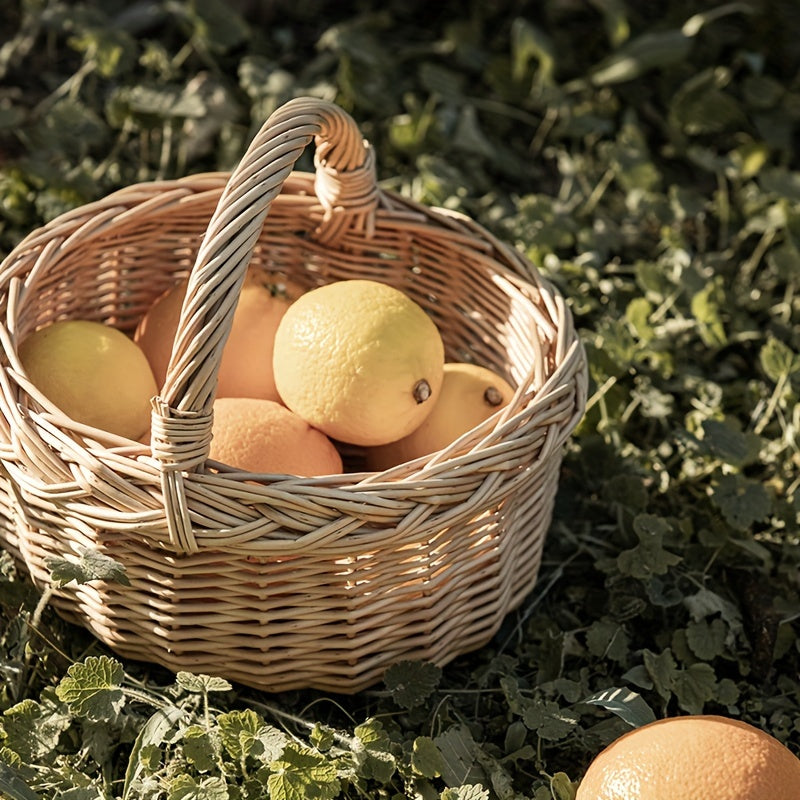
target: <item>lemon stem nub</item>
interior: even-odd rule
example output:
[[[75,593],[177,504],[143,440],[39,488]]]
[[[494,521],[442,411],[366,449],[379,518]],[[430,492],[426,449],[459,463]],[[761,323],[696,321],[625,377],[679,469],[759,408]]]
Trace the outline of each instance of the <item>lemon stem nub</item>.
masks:
[[[483,396],[488,405],[493,406],[497,406],[501,404],[503,400],[503,396],[497,388],[493,386],[490,386],[486,388]]]
[[[430,398],[432,391],[430,385],[426,379],[420,379],[415,385],[413,389],[413,396],[417,404],[421,404]]]

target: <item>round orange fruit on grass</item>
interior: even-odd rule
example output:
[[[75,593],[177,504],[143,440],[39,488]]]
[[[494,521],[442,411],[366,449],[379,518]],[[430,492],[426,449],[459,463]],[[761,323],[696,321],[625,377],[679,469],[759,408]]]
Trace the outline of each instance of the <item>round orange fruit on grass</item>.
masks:
[[[774,737],[743,721],[712,715],[694,715],[659,720],[626,733],[603,750],[589,766],[577,791],[576,800],[795,800],[800,797],[800,759]]]
[[[20,360],[31,381],[47,399],[73,420],[129,439],[139,440],[150,427],[151,399],[157,392],[156,382],[145,355],[137,345],[121,331],[97,321],[83,320],[65,320],[55,322],[33,332],[22,341],[19,348]]]
[[[342,473],[342,458],[329,438],[278,402],[256,398],[217,398],[213,405],[212,439],[209,458],[239,469],[255,473],[285,474],[309,477]]]
[[[377,281],[354,279],[339,281],[310,290],[294,301],[279,323],[274,344],[273,368],[277,389],[284,404],[333,439],[357,445],[376,445],[402,438],[423,422],[438,395],[443,380],[444,348],[439,329],[423,308],[402,291]]]
[[[367,449],[366,460],[368,468],[372,470],[384,470],[401,463],[427,455],[444,448],[508,404],[514,393],[513,387],[502,377],[486,367],[470,363],[458,362],[446,362],[444,366],[442,387],[430,413],[421,424],[407,436],[397,441]]]
[[[269,287],[252,276],[248,276],[240,292],[230,332],[221,356],[216,397],[252,397],[275,400],[279,399],[272,372],[272,349],[275,332],[279,322],[291,302],[287,297],[273,294]],[[149,360],[159,387],[163,386],[179,322],[180,314],[188,283],[184,280],[158,297],[140,321],[133,337]]]

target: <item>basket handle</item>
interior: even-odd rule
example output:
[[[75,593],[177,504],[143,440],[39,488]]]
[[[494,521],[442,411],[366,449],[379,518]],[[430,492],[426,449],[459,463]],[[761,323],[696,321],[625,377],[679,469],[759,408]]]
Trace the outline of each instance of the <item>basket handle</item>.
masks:
[[[206,231],[189,278],[165,382],[160,395],[152,399],[151,448],[159,468],[172,546],[184,553],[197,551],[184,489],[184,475],[200,469],[208,457],[211,440],[212,410],[222,352],[230,332],[234,313],[252,254],[270,207],[306,146],[315,141],[315,192],[324,213],[313,235],[317,243],[334,244],[352,227],[371,233],[378,199],[373,150],[363,138],[353,119],[336,104],[310,97],[299,97],[284,104],[270,115],[231,174]]]

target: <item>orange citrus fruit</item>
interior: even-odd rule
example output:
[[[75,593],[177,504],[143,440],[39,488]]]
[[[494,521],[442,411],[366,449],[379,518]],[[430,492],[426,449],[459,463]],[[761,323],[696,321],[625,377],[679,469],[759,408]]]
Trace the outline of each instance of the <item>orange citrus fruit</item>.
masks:
[[[659,720],[628,732],[609,745],[590,764],[577,791],[576,800],[795,800],[800,797],[800,760],[776,738],[743,721],[712,715],[693,715]]]
[[[331,441],[323,434],[278,402],[256,398],[217,398],[213,405],[212,439],[209,458],[254,473],[287,474],[308,477],[342,473],[341,456]]]
[[[216,397],[252,397],[279,400],[272,372],[272,344],[279,321],[291,303],[288,297],[273,294],[269,287],[249,275],[240,292],[230,332],[220,360]],[[155,301],[140,321],[133,338],[140,346],[149,360],[159,387],[163,386],[178,326],[181,309],[188,283],[184,281],[165,292]]]
[[[377,445],[398,439],[408,434],[424,420],[438,395],[443,378],[444,348],[438,327],[424,309],[402,291],[375,280],[353,279],[334,282],[308,291],[294,302],[280,321],[274,343],[273,369],[278,392],[284,404],[333,439],[357,445]]]
[[[444,366],[442,386],[438,397],[426,419],[407,436],[397,441],[366,449],[367,468],[374,470],[382,470],[427,455],[444,448],[506,405],[513,397],[514,389],[505,379],[488,368],[475,364],[459,362],[446,362]]]
[[[81,320],[66,320],[55,322],[35,331],[22,341],[19,348],[19,357],[31,381],[52,403],[73,420],[124,437],[137,440],[149,430],[151,410],[150,400],[157,392],[156,382],[145,355],[137,345],[121,331],[97,321]]]

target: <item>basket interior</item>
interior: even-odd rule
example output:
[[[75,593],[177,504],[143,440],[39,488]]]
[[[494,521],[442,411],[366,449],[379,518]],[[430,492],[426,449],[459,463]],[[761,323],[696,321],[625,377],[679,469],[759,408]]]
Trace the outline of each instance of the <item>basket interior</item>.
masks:
[[[453,220],[421,207],[410,211],[408,201],[378,210],[374,233],[347,232],[337,247],[317,243],[313,235],[320,218],[311,174],[294,172],[271,207],[248,268],[270,285],[306,289],[333,281],[358,277],[379,280],[403,290],[426,310],[441,331],[447,360],[474,362],[493,369],[531,398],[554,368],[554,343],[558,330],[537,286],[511,268],[508,253],[498,251],[491,242]],[[224,177],[203,176],[196,191],[138,193],[128,209],[112,202],[134,192],[127,189],[94,206],[96,211],[58,229],[44,232],[10,267],[24,284],[13,310],[13,332],[18,342],[36,328],[59,319],[75,318],[100,320],[131,334],[156,297],[188,275],[224,184]],[[344,446],[346,471],[359,471],[360,448]]]

